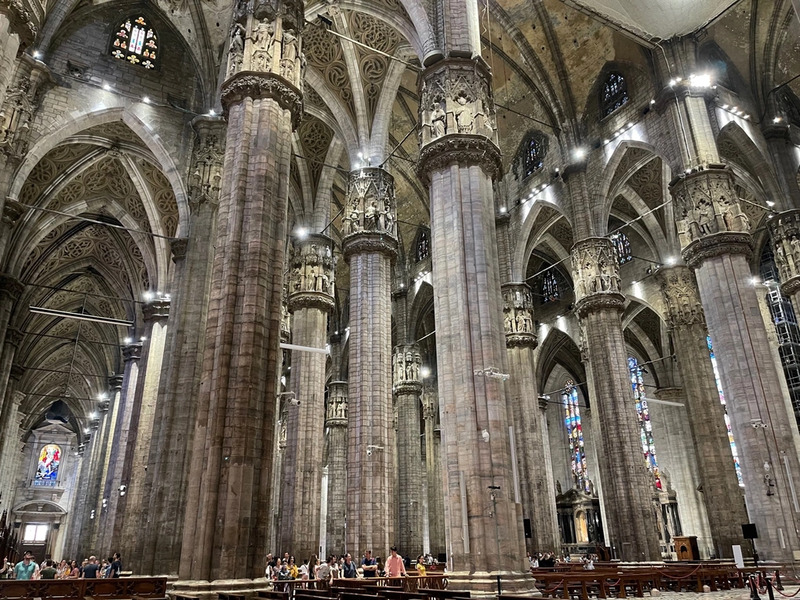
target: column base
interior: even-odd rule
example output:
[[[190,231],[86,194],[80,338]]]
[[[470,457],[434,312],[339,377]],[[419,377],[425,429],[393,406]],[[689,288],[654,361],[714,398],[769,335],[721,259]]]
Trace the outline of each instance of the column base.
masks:
[[[472,598],[493,597],[498,596],[498,585],[497,578],[500,577],[500,586],[503,595],[518,595],[528,597],[542,595],[535,587],[535,578],[529,573],[510,571],[489,572],[483,571],[477,571],[472,573],[466,572],[447,572],[448,590],[469,591]]]
[[[258,578],[254,579],[239,579],[217,580],[210,581],[206,580],[180,580],[168,581],[168,595],[172,597],[176,595],[183,595],[200,598],[202,600],[217,600],[219,593],[239,594],[253,597],[257,597],[257,590],[271,589],[270,579],[265,578]]]

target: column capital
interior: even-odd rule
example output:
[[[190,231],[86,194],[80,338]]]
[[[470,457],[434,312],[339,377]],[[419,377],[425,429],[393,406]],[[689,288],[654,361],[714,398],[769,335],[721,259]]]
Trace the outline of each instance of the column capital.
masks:
[[[678,178],[670,184],[670,192],[675,200],[677,220],[676,225],[684,259],[687,264],[694,268],[699,267],[706,259],[728,254],[744,254],[752,257],[753,245],[749,232],[750,226],[749,219],[740,208],[736,191],[734,174],[727,166],[720,164],[709,164],[701,168]]]
[[[11,275],[4,273],[0,273],[0,296],[5,295],[13,302],[16,302],[21,296],[25,289],[25,284]]]
[[[328,384],[328,397],[326,415],[326,426],[347,426],[347,421],[348,413],[347,409],[348,395],[348,383],[345,381],[335,381]]]
[[[141,358],[142,350],[142,343],[134,343],[123,346],[122,350],[123,358],[124,362],[129,362],[134,360],[138,360]]]
[[[501,289],[503,301],[503,307],[504,329],[507,347],[526,347],[535,348],[538,343],[534,325],[533,312],[533,294],[528,284],[521,282],[511,282],[502,284]]]
[[[422,391],[422,379],[421,374],[422,358],[418,345],[413,344],[395,346],[393,353],[393,361],[392,365],[393,379],[393,391],[397,394],[420,394]]]
[[[621,281],[619,275],[619,268],[613,243],[609,238],[587,238],[576,243],[571,250],[571,256],[573,279],[575,283],[575,305],[579,317],[583,317],[592,312],[609,309],[622,311],[624,304],[625,297],[621,292]]]
[[[345,203],[343,250],[346,261],[354,254],[372,252],[379,252],[394,258],[398,248],[396,216],[396,203],[394,179],[387,171],[379,167],[364,167],[350,172]]]
[[[800,289],[800,210],[792,209],[781,213],[767,221],[772,243],[775,260],[781,280],[781,290],[784,295],[791,296]]]
[[[164,298],[159,298],[146,303],[142,306],[142,310],[145,322],[156,321],[168,319],[170,310],[171,300]]]
[[[540,409],[542,412],[546,412],[548,408],[549,402],[549,396],[545,396],[539,395],[537,401],[538,399],[538,404]]]
[[[491,85],[491,73],[483,59],[448,58],[435,63],[424,71],[421,78],[419,107],[421,128],[419,134],[421,150],[417,170],[421,180],[428,182],[432,172],[453,164],[478,165],[493,179],[502,173],[502,163],[497,139],[496,114]]]
[[[665,301],[667,322],[671,328],[687,327],[699,324],[705,327],[705,319],[695,275],[689,267],[683,266],[676,266],[662,269],[658,272],[658,278]]]
[[[293,312],[301,308],[315,308],[327,312],[334,308],[334,278],[336,262],[333,252],[333,242],[329,237],[319,234],[309,234],[304,240],[296,240],[289,256],[289,280],[288,311]]]
[[[170,241],[170,248],[172,256],[172,261],[175,263],[184,259],[185,259],[188,247],[188,238],[175,238]]]
[[[18,200],[10,197],[6,197],[3,207],[2,222],[12,227],[14,226],[19,219],[27,210]]]
[[[117,374],[108,377],[108,385],[110,390],[114,393],[118,392],[122,389],[123,377],[124,376]]]

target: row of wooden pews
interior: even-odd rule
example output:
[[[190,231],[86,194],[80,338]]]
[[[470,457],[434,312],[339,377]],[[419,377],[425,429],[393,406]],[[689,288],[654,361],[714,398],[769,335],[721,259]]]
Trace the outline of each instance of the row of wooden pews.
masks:
[[[0,580],[0,600],[30,600],[37,598],[44,600],[167,600],[167,577],[127,577],[125,578],[103,579],[6,580]]]
[[[445,575],[431,575],[423,577],[372,578],[354,579],[336,579],[330,582],[324,582],[311,580],[275,581],[273,590],[258,590],[258,597],[267,600],[448,600],[468,598],[468,593],[450,591],[446,589],[447,580]]]

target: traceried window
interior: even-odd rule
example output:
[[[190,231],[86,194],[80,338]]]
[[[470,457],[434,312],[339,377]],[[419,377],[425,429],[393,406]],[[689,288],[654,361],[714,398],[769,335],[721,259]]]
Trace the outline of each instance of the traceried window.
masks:
[[[710,336],[707,336],[707,343],[720,401],[724,408],[724,418],[736,473],[739,485],[743,487],[743,478],[736,445],[732,429],[730,418],[727,411],[726,401],[721,384],[717,363]]]
[[[415,256],[416,262],[420,262],[430,256],[430,234],[426,228],[421,228],[417,236],[415,250]]]
[[[632,260],[632,254],[630,241],[626,234],[619,232],[612,235],[611,238],[614,245],[617,261],[620,266]]]
[[[590,483],[587,472],[587,468],[577,388],[573,381],[567,380],[562,395],[562,403],[564,411],[566,428],[569,442],[571,458],[571,469],[576,489],[588,492],[590,488]]]
[[[548,269],[542,277],[541,286],[541,294],[543,303],[551,302],[559,300],[561,297],[558,282],[553,269]]]
[[[46,485],[46,482],[55,482],[58,476],[58,472],[61,460],[61,448],[55,444],[47,444],[41,449],[36,473],[33,481]]]
[[[151,27],[143,16],[134,16],[123,21],[115,31],[111,43],[111,55],[118,59],[127,61],[132,64],[139,65],[147,69],[155,69],[159,55],[158,40],[155,30]]]
[[[629,96],[626,79],[623,75],[617,72],[611,72],[607,77],[603,85],[601,93],[601,111],[602,117],[606,117],[618,109],[627,104],[629,100]]]
[[[523,162],[525,177],[529,176],[543,168],[544,149],[541,140],[538,136],[532,135],[526,140]]]
[[[629,356],[628,361],[631,383],[634,395],[636,409],[640,426],[640,437],[642,449],[648,470],[654,475],[656,487],[660,490],[662,486],[656,455],[648,404],[646,399],[642,368],[639,365],[637,359]]]
[[[49,527],[47,524],[26,524],[23,533],[23,542],[41,543],[46,541]]]

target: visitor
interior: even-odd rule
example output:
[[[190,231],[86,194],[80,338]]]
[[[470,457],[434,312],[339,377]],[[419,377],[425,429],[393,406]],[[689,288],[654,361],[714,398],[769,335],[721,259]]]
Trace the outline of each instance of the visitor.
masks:
[[[44,569],[48,560],[51,560],[51,556],[50,554],[46,554],[44,560],[39,564],[40,571]]]
[[[304,564],[300,566],[299,570],[300,580],[309,580],[309,559],[304,559],[303,563]]]
[[[57,569],[55,568],[51,559],[44,560],[45,567],[40,571],[39,579],[55,579],[57,574]]]
[[[584,564],[583,566],[584,570],[595,570],[594,560],[594,556],[591,554],[587,554],[587,555],[584,560]]]
[[[341,577],[340,573],[339,562],[335,555],[331,555],[329,563],[331,572],[330,577],[331,580],[336,579]]]
[[[89,557],[88,563],[84,565],[82,577],[86,579],[91,578],[98,578],[98,573],[100,569],[96,556],[93,555]]]
[[[33,554],[27,550],[24,555],[23,560],[17,563],[14,568],[14,575],[16,580],[25,580],[38,579],[39,571],[39,567],[33,560]]]
[[[378,575],[378,571],[377,562],[372,556],[371,550],[366,550],[362,559],[361,563],[363,575],[366,578],[376,577]]]
[[[321,582],[326,582],[330,580],[332,572],[331,568],[332,556],[327,561],[321,564],[317,569],[316,575],[316,579]]]
[[[71,561],[71,568],[69,574],[64,578],[72,579],[76,579],[80,578],[80,569],[76,560]]]
[[[425,558],[423,555],[419,555],[417,559],[416,566],[417,574],[420,576],[426,576],[427,570],[425,564]]]
[[[59,564],[57,571],[56,579],[63,579],[67,578],[70,572],[70,568],[69,563],[66,559],[62,559]]]
[[[387,558],[385,567],[387,576],[390,577],[394,577],[407,576],[404,562],[402,557],[398,554],[396,546],[391,546],[390,551],[391,555]]]
[[[115,552],[112,557],[111,565],[110,565],[108,577],[113,578],[121,578],[121,572],[122,568],[121,555],[117,552]]]
[[[299,575],[299,570],[296,564],[293,556],[289,558],[288,570],[290,575],[292,579],[297,579]]]
[[[351,554],[347,553],[344,557],[344,562],[342,566],[341,572],[343,578],[350,579],[357,578],[357,571],[355,563],[352,560]]]
[[[3,564],[1,569],[0,567],[0,580],[10,578],[13,571],[13,567],[11,563],[9,563],[8,558],[3,557]]]

